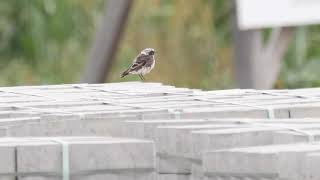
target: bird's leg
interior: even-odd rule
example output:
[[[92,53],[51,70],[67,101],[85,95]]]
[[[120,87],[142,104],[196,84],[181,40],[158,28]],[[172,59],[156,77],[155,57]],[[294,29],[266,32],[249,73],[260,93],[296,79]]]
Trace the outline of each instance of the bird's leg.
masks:
[[[141,75],[143,74],[139,74],[139,76],[141,80],[145,80],[143,76]]]

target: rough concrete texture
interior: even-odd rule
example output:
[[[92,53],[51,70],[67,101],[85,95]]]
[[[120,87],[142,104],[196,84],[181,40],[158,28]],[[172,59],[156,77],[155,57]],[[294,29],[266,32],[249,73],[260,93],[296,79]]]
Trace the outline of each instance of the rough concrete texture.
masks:
[[[21,137],[17,139],[0,140],[0,159],[0,173],[20,171],[26,172],[61,171],[61,144],[38,137],[74,136],[65,140],[69,142],[71,179],[84,180],[121,180],[152,179],[156,176],[149,167],[157,168],[158,179],[175,180],[214,180],[244,179],[272,179],[281,178],[293,180],[320,179],[317,170],[312,167],[318,165],[317,145],[313,143],[319,140],[320,128],[320,93],[319,88],[288,90],[262,90],[242,89],[206,91],[169,86],[156,83],[128,82],[124,83],[94,84],[73,84],[42,86],[0,87],[0,136]],[[134,143],[128,143],[126,139],[103,140],[95,136],[116,136],[146,139],[155,142],[155,150],[151,142],[134,140]],[[57,180],[62,178],[54,176],[41,177],[20,176],[18,180]],[[98,171],[88,176],[76,174],[80,171],[94,171]],[[17,180],[12,176],[0,176],[0,180]],[[209,152],[219,154],[218,159],[212,158]],[[123,171],[123,169],[142,169],[142,171]],[[110,170],[118,169],[118,173],[110,173]],[[78,136],[89,136],[84,139]],[[235,152],[234,148],[242,149]],[[306,143],[301,146],[296,143]],[[154,161],[156,154],[158,162]],[[104,168],[109,170],[100,171]]]
[[[155,153],[154,144],[149,141],[122,138],[100,137],[60,137],[50,138],[46,137],[44,138],[4,138],[0,139],[0,150],[1,154],[0,171],[0,176],[7,174],[9,178],[14,177],[14,173],[20,173],[22,179],[47,179],[48,175],[54,179],[61,178],[61,174],[63,162],[63,146],[58,142],[62,141],[68,144],[68,158],[70,174],[71,179],[101,179],[105,178],[116,179],[130,179],[134,180],[143,179],[155,179]],[[28,176],[24,176],[27,172]]]
[[[303,144],[297,144],[261,146],[242,148],[237,148],[226,150],[221,150],[204,153],[203,160],[204,176],[210,177],[214,179],[220,176],[227,176],[230,178],[234,177],[251,178],[255,177],[256,179],[267,178],[272,178],[296,180],[306,179],[304,174],[305,168],[306,155],[309,153],[320,152],[320,146],[318,143],[310,144]]]

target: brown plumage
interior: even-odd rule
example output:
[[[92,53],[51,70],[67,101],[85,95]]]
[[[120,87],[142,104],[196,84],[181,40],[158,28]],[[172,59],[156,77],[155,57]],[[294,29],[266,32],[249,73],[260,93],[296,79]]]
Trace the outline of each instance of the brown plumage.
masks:
[[[155,60],[154,56],[155,50],[151,48],[147,48],[142,51],[141,52],[133,61],[132,65],[126,70],[122,73],[120,77],[122,78],[130,74],[135,74],[139,75],[140,79],[143,80],[144,80],[144,75],[148,73],[153,69],[155,64]]]

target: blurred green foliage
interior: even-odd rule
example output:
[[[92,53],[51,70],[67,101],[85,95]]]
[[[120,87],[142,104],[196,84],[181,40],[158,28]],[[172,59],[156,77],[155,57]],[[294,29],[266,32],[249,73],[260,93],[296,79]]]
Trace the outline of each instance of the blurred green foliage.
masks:
[[[319,47],[320,43],[320,36],[319,34],[320,30],[320,26],[311,26],[307,27],[298,27],[295,38],[293,41],[283,62],[282,70],[279,79],[276,84],[276,87],[281,88],[286,88],[309,87],[320,87],[320,51]]]
[[[94,33],[96,20],[103,10],[103,0],[87,1],[89,0],[5,0],[0,2],[0,85],[35,84],[42,84],[72,82],[77,80],[85,58],[87,49],[90,45],[91,36]]]
[[[135,0],[126,29],[117,54],[115,63],[108,81],[120,81],[139,80],[134,75],[124,79],[119,78],[120,72],[126,68],[140,51],[147,47],[154,47],[157,51],[156,57],[157,61],[156,68],[145,77],[149,81],[156,81],[179,86],[208,89],[232,88],[234,84],[232,70],[232,38],[230,30],[230,1],[218,0]],[[92,38],[104,12],[104,0],[2,0],[0,4],[0,85],[7,85],[69,83],[77,82],[79,80]],[[275,85],[278,88],[291,88],[320,86],[320,63],[319,59],[320,55],[319,45],[320,39],[318,26],[299,28],[284,61],[280,76]]]

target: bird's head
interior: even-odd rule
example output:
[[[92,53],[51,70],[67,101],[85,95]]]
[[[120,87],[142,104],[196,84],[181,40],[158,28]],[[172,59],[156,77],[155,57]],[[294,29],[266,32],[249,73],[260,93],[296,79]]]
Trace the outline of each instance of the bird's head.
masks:
[[[144,49],[142,52],[141,50],[141,54],[148,55],[154,55],[155,54],[155,50],[152,48],[148,48]]]

